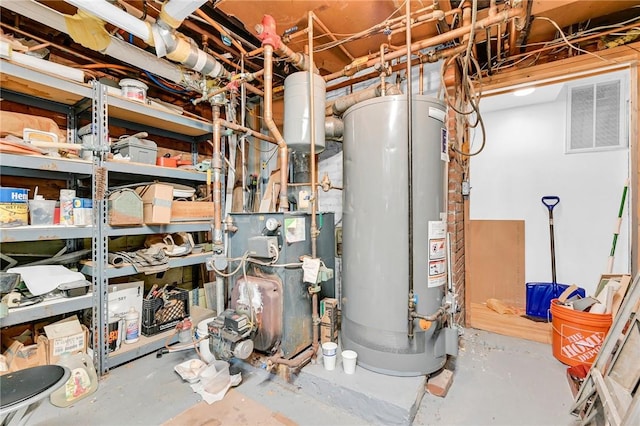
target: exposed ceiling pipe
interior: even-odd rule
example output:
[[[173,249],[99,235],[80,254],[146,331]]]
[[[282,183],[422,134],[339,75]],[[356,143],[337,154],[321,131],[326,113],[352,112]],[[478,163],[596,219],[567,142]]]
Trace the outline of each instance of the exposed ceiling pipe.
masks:
[[[280,164],[280,180],[281,184],[280,191],[280,211],[288,211],[289,207],[288,202],[288,147],[283,137],[277,127],[273,119],[272,105],[273,101],[273,48],[281,43],[280,38],[276,32],[276,26],[274,18],[269,15],[265,15],[260,26],[256,28],[264,50],[264,120],[267,127],[276,140],[279,148]]]
[[[175,83],[190,86],[193,80],[177,65],[162,59],[116,37],[109,35],[110,43],[100,52],[141,69],[148,69],[158,76]],[[33,20],[39,22],[65,34],[70,34],[65,21],[65,15],[43,4],[33,1],[7,1],[2,3],[2,7]]]
[[[383,96],[381,84],[377,84],[368,88],[336,99],[331,103],[327,104],[325,111],[326,116],[334,115],[339,116],[343,114],[350,107],[360,102],[377,97]],[[395,85],[386,87],[386,95],[397,95],[402,94],[401,90]]]
[[[194,12],[198,10],[203,4],[207,3],[208,0],[170,0],[163,4],[159,15],[159,19],[168,24],[176,30],[186,18]]]
[[[232,75],[212,56],[200,49],[193,40],[189,39],[183,35],[174,31],[174,26],[179,25],[178,20],[185,12],[185,2],[181,0],[175,0],[182,6],[177,9],[181,15],[177,17],[172,17],[165,8],[172,5],[172,0],[163,5],[162,20],[153,25],[138,19],[105,0],[64,0],[67,2],[90,14],[94,14],[102,19],[139,37],[146,43],[155,47],[157,55],[161,57],[166,55],[169,59],[180,63],[196,71],[214,78],[230,79]],[[188,2],[194,8],[200,1]]]
[[[472,25],[468,25],[450,31],[446,33],[423,40],[412,44],[409,49],[412,53],[420,50],[439,45],[461,37],[470,32]],[[499,23],[505,23],[515,18],[522,17],[524,11],[521,7],[505,10],[494,15],[477,21],[474,27],[477,31]],[[324,76],[325,81],[330,81],[336,78],[347,76],[354,72],[369,68],[380,62],[379,58],[374,58],[363,64],[357,63],[358,59],[341,70],[337,72]],[[408,49],[406,47],[390,53],[386,57],[387,60],[396,59],[406,55]]]

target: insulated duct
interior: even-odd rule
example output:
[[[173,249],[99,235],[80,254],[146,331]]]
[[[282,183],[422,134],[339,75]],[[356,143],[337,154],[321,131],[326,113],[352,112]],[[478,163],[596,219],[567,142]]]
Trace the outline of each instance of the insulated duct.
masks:
[[[100,18],[138,37],[148,44],[154,46],[159,57],[166,56],[170,59],[180,63],[196,71],[214,78],[230,79],[232,75],[212,56],[198,48],[194,41],[173,30],[179,26],[183,19],[200,6],[203,2],[199,1],[171,0],[163,6],[162,20],[152,25],[133,16],[105,0],[65,0],[66,2]],[[170,11],[175,9],[179,16],[171,16]],[[192,10],[187,13],[188,8]]]
[[[109,56],[139,68],[151,70],[155,74],[165,79],[178,84],[184,84],[188,85],[189,81],[185,80],[184,72],[178,66],[160,58],[120,39],[109,35],[110,42],[105,49],[101,52]],[[70,32],[65,21],[65,15],[43,4],[33,1],[2,1],[2,7],[23,16],[46,25],[65,34],[69,34]]]
[[[340,116],[350,107],[360,102],[382,96],[382,84],[378,84],[368,88],[336,99],[325,107],[325,115],[335,115]],[[401,90],[396,85],[392,85],[386,87],[386,95],[398,95],[402,94]]]

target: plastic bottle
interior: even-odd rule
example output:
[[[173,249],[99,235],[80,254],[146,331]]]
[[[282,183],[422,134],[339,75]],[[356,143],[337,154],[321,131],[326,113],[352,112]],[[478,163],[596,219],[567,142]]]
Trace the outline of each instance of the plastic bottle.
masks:
[[[135,308],[131,307],[128,312],[125,316],[125,338],[124,342],[127,344],[133,343],[138,341],[139,337],[139,315]]]
[[[84,353],[80,353],[72,355],[64,352],[56,364],[66,367],[71,371],[70,376],[66,383],[55,391],[50,396],[50,400],[53,405],[60,407],[68,407],[77,401],[94,393],[98,387],[98,380],[96,372],[90,356]]]

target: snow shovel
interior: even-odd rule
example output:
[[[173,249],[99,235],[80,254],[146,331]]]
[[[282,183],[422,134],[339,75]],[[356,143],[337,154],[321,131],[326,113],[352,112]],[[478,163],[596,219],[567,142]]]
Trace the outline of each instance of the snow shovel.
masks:
[[[556,299],[560,296],[569,285],[557,283],[556,270],[553,211],[554,207],[560,202],[560,198],[556,196],[543,196],[541,200],[544,206],[548,209],[550,233],[550,241],[552,276],[552,282],[535,282],[526,284],[526,316],[534,320],[541,321],[549,321],[551,318],[550,310],[551,300]],[[579,288],[569,295],[569,298],[579,294],[581,298],[585,296],[585,289]]]

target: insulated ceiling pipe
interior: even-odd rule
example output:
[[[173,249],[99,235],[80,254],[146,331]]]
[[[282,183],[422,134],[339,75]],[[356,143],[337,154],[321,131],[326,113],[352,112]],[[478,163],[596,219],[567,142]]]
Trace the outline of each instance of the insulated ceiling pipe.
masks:
[[[264,49],[264,120],[269,130],[276,140],[279,148],[280,162],[280,179],[281,183],[280,196],[280,211],[288,211],[289,207],[288,202],[288,150],[286,142],[277,127],[273,119],[272,107],[273,93],[273,48],[281,43],[280,38],[276,32],[276,27],[274,17],[265,14],[260,25],[256,27],[259,38],[262,42]]]
[[[408,49],[413,52],[446,43],[463,36],[471,31],[471,25],[467,25],[447,32],[412,44],[409,49],[406,47],[390,53],[386,57],[387,60],[396,59],[406,55]],[[500,23],[504,23],[516,18],[521,18],[525,10],[519,7],[505,10],[494,15],[477,21],[474,27],[477,31]],[[373,66],[380,62],[380,58],[374,58],[363,64],[356,64],[357,60],[353,63],[348,65],[343,69],[337,72],[324,76],[325,81],[330,81],[337,78],[349,75],[353,71],[360,71]]]
[[[189,83],[180,67],[145,51],[116,37],[108,35],[110,42],[101,52],[107,55],[139,68],[153,70],[153,73],[163,78],[178,84],[184,84],[188,85]],[[65,34],[69,34],[69,30],[65,21],[65,15],[43,4],[33,1],[2,1],[2,7],[41,23]],[[81,40],[73,40],[79,43]]]
[[[215,58],[198,48],[194,41],[187,38],[181,34],[173,31],[172,25],[176,25],[177,20],[172,18],[165,12],[165,19],[170,20],[171,24],[162,25],[158,23],[151,25],[134,17],[123,10],[105,0],[64,0],[67,2],[90,14],[94,14],[102,19],[139,37],[146,43],[155,47],[157,55],[161,57],[166,55],[170,59],[180,63],[196,71],[214,78],[230,79],[233,75],[223,67]],[[196,4],[191,2],[192,6]]]
[[[382,96],[382,84],[378,84],[371,87],[336,99],[331,103],[326,106],[325,112],[325,116],[334,115],[340,116],[349,108],[357,103],[373,98]],[[402,94],[401,90],[395,85],[386,87],[386,95],[397,95]]]
[[[163,4],[159,15],[159,19],[168,24],[176,30],[186,18],[201,7],[204,4],[209,0],[170,0]]]

